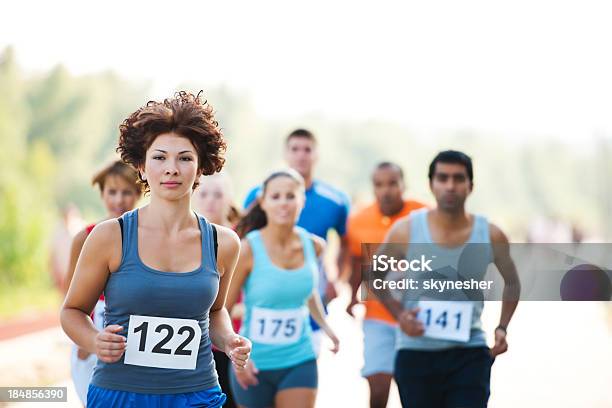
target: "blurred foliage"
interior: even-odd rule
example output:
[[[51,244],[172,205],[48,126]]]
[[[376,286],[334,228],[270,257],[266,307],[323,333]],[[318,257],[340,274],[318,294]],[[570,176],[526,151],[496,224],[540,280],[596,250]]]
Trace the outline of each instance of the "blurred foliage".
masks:
[[[196,92],[201,89],[214,108],[228,141],[227,170],[233,177],[237,203],[241,203],[248,189],[259,182],[272,168],[283,165],[282,153],[285,134],[298,126],[313,129],[319,139],[320,155],[316,175],[345,190],[357,202],[363,203],[371,199],[370,172],[377,162],[391,159],[404,167],[410,195],[432,205],[433,201],[428,189],[427,171],[429,163],[437,151],[450,148],[463,150],[473,157],[475,169],[475,189],[469,204],[470,210],[484,213],[509,232],[512,239],[522,240],[531,219],[539,213],[566,219],[601,237],[612,237],[612,190],[610,186],[612,142],[602,136],[596,146],[584,146],[579,150],[551,139],[534,138],[526,143],[514,142],[507,137],[464,130],[425,136],[390,122],[340,120],[315,114],[278,119],[262,118],[248,93],[224,85],[200,83],[185,83],[178,88]],[[49,280],[47,271],[48,241],[52,228],[58,221],[59,209],[72,201],[90,222],[104,215],[97,193],[90,185],[90,178],[95,170],[114,158],[119,123],[131,112],[151,98],[151,84],[124,80],[110,71],[76,77],[61,66],[36,75],[25,75],[16,64],[13,50],[7,47],[0,55],[0,246],[0,285],[5,287]]]
[[[96,193],[89,185],[91,173],[113,157],[118,124],[125,114],[144,98],[147,88],[143,85],[128,84],[111,73],[74,78],[61,66],[35,77],[25,77],[16,64],[14,51],[7,47],[0,56],[0,170],[2,174],[0,181],[0,284],[3,288],[50,282],[47,271],[49,238],[52,228],[58,221],[59,209],[70,202],[77,204],[84,213],[99,216],[102,209]]]

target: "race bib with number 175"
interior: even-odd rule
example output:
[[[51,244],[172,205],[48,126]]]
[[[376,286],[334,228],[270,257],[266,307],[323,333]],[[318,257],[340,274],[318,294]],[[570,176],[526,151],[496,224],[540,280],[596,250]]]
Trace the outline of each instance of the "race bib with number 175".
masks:
[[[270,309],[257,307],[253,307],[249,327],[249,337],[254,342],[265,344],[289,344],[297,342],[301,338],[305,316],[303,308],[289,309]]]

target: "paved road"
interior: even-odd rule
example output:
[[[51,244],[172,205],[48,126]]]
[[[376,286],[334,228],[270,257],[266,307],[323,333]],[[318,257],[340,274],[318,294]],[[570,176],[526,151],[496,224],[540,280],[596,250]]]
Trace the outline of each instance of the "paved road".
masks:
[[[612,329],[608,322],[609,317],[602,303],[588,302],[577,303],[525,302],[520,305],[510,330],[508,353],[498,358],[493,367],[491,408],[539,407],[572,408],[578,407],[605,408],[612,407]],[[78,400],[69,382],[69,341],[59,328],[50,329],[0,342],[0,386],[19,385],[60,385],[69,387],[68,407],[79,407]],[[342,313],[343,305],[339,300],[330,305],[330,320],[340,335],[342,350],[336,356],[325,350],[320,359],[320,385],[317,407],[337,407],[366,408],[368,399],[367,383],[358,375],[362,362],[362,341],[359,322]],[[489,331],[496,326],[500,304],[488,303],[483,317],[485,326]],[[397,393],[393,389],[389,407],[400,407]],[[22,408],[35,405],[19,403],[11,406]]]

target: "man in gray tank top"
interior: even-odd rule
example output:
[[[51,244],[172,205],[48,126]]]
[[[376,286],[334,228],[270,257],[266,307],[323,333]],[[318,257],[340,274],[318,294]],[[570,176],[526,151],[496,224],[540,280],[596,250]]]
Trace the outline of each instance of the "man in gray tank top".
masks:
[[[510,257],[508,239],[502,231],[483,217],[465,212],[465,202],[473,188],[472,160],[466,154],[456,151],[443,151],[435,157],[429,168],[429,184],[438,206],[434,209],[418,211],[396,222],[378,251],[378,259],[383,255],[409,261],[419,259],[423,267],[420,271],[411,270],[409,276],[416,277],[410,290],[400,290],[400,298],[389,292],[393,287],[370,284],[375,294],[399,322],[395,375],[403,407],[487,407],[490,390],[490,371],[495,357],[507,351],[506,333],[520,295],[520,284],[514,263]],[[483,306],[483,289],[490,289],[483,280],[489,263],[494,263],[504,280],[502,309],[499,324],[494,330],[495,345],[489,350],[480,320]],[[439,286],[433,289],[432,282]]]

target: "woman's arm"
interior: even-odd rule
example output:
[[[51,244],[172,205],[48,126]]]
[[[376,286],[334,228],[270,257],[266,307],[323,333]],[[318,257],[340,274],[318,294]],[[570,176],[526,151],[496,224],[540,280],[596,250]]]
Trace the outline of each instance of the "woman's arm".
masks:
[[[226,308],[230,311],[236,304],[240,296],[243,286],[251,271],[253,266],[253,254],[249,243],[247,239],[243,239],[240,243],[240,255],[231,281],[226,302]]]
[[[116,270],[121,262],[121,232],[117,220],[113,219],[104,222],[95,227],[86,240],[76,264],[75,272],[60,314],[62,327],[68,336],[81,348],[91,353],[96,353],[99,359],[106,362],[113,362],[118,360],[124,352],[125,346],[125,337],[113,333],[120,331],[122,327],[115,325],[108,326],[103,332],[99,332],[95,327],[89,316],[103,290],[111,270]]]
[[[243,370],[251,350],[251,345],[249,340],[238,335],[234,332],[229,314],[225,306],[227,295],[238,260],[240,252],[240,242],[235,232],[228,228],[220,226],[216,226],[218,234],[218,246],[217,265],[220,276],[219,291],[217,297],[210,310],[210,336],[213,344],[228,355],[235,367]]]
[[[76,267],[77,262],[82,249],[88,234],[86,229],[83,229],[74,236],[71,246],[69,262],[68,269],[65,275],[63,282],[63,287],[62,287],[64,295],[66,295],[70,286]]]
[[[312,293],[308,300],[308,306],[310,314],[316,322],[330,339],[331,339],[335,346],[331,349],[335,354],[339,349],[339,341],[337,337],[331,328],[328,324],[324,316],[324,311],[322,303],[317,288],[314,288]]]
[[[311,295],[308,300],[308,306],[310,314],[316,322],[326,334],[334,343],[334,347],[332,350],[334,353],[338,351],[339,345],[339,341],[335,334],[326,321],[324,310],[317,287],[314,287]],[[311,234],[311,239],[313,243],[317,257],[318,258],[324,253],[325,247],[325,241],[319,237]]]
[[[76,234],[72,241],[69,260],[68,269],[66,272],[62,285],[62,290],[65,297],[69,289],[76,267],[77,262],[80,254],[83,247],[88,234],[87,230],[84,228]],[[78,348],[77,355],[79,359],[83,360],[87,358],[91,354],[80,348]]]
[[[216,226],[218,239],[217,267],[220,275],[219,290],[217,297],[210,310],[210,333],[213,344],[221,350],[225,349],[226,338],[234,334],[229,316],[224,306],[226,301],[227,294],[232,277],[238,258],[240,250],[240,244],[237,235],[230,229],[217,225]]]

